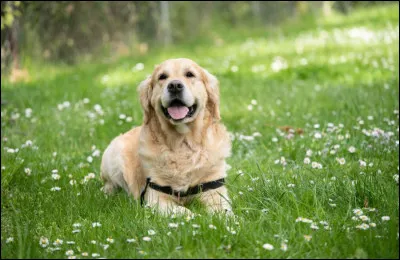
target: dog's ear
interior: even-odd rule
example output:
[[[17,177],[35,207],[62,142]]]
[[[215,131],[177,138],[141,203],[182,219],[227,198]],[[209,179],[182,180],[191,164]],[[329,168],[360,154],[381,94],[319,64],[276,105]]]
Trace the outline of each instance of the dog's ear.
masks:
[[[144,112],[144,116],[143,120],[144,124],[148,123],[150,119],[152,111],[150,99],[151,99],[152,91],[151,80],[151,76],[149,76],[139,84],[138,89],[140,100],[140,102]]]
[[[206,105],[214,119],[214,120],[218,121],[222,118],[220,118],[219,101],[219,82],[217,78],[206,70],[207,69],[203,69],[204,81],[205,84],[208,97],[207,105]]]

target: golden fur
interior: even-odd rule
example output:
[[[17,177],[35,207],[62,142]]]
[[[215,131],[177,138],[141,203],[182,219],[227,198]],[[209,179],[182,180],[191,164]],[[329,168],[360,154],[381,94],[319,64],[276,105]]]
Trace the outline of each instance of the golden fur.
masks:
[[[218,80],[213,76],[194,62],[188,59],[170,59],[157,66],[151,76],[143,81],[138,87],[140,102],[144,112],[143,125],[132,129],[126,133],[115,138],[104,152],[101,167],[101,176],[105,183],[103,188],[105,193],[111,193],[118,185],[138,199],[145,185],[146,178],[150,177],[152,182],[162,186],[170,186],[177,191],[185,191],[192,186],[226,177],[226,166],[225,159],[230,155],[231,143],[225,127],[220,122]],[[226,211],[230,213],[231,209],[226,187],[222,187],[180,199],[149,188],[145,195],[145,200],[148,205],[157,207],[163,213],[189,213],[190,211],[182,206],[196,195],[211,212],[220,211]],[[187,118],[178,123],[171,119],[166,118],[161,109],[167,85],[173,80],[180,80],[185,86],[189,99],[196,100],[197,104],[197,109],[193,117]],[[168,78],[164,80],[159,79],[160,73],[168,73]],[[194,73],[194,77],[189,78],[184,74],[189,70]]]

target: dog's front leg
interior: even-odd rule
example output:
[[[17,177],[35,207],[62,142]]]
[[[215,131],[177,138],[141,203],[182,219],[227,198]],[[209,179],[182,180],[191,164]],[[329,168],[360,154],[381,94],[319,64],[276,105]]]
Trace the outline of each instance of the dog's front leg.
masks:
[[[177,214],[180,215],[192,215],[193,213],[188,209],[184,207],[177,204],[170,195],[168,195],[152,189],[147,189],[147,191],[145,197],[146,203],[147,205],[156,209],[161,213],[165,215]]]
[[[222,187],[204,192],[203,191],[200,195],[200,201],[206,206],[207,210],[211,213],[224,213],[228,215],[233,215],[233,213],[231,207],[230,201],[227,190],[225,186],[222,186]]]

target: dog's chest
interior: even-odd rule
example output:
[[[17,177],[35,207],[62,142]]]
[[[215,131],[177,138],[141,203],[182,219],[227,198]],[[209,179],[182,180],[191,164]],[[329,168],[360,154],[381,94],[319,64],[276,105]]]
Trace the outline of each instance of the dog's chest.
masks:
[[[178,147],[173,150],[167,148],[161,149],[157,157],[159,157],[157,165],[159,171],[163,172],[167,175],[177,176],[177,174],[181,175],[186,175],[191,173],[195,171],[206,170],[213,165],[213,161],[209,159],[211,152],[207,149],[196,147],[190,146],[184,143]]]
[[[218,158],[214,155],[214,151],[210,149],[193,146],[184,143],[173,150],[165,146],[160,146],[158,150],[153,150],[152,156],[142,156],[143,165],[147,176],[149,176],[160,185],[169,185],[175,187],[183,187],[187,188],[190,185],[197,182],[202,178],[215,171],[215,167],[223,163],[223,158]]]

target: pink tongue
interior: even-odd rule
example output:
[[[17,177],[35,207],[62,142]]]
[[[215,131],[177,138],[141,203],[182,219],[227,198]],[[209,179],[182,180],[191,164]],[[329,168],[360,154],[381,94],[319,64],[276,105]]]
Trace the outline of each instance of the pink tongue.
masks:
[[[173,106],[168,108],[168,112],[171,117],[176,120],[182,119],[188,114],[189,110],[186,106]]]

